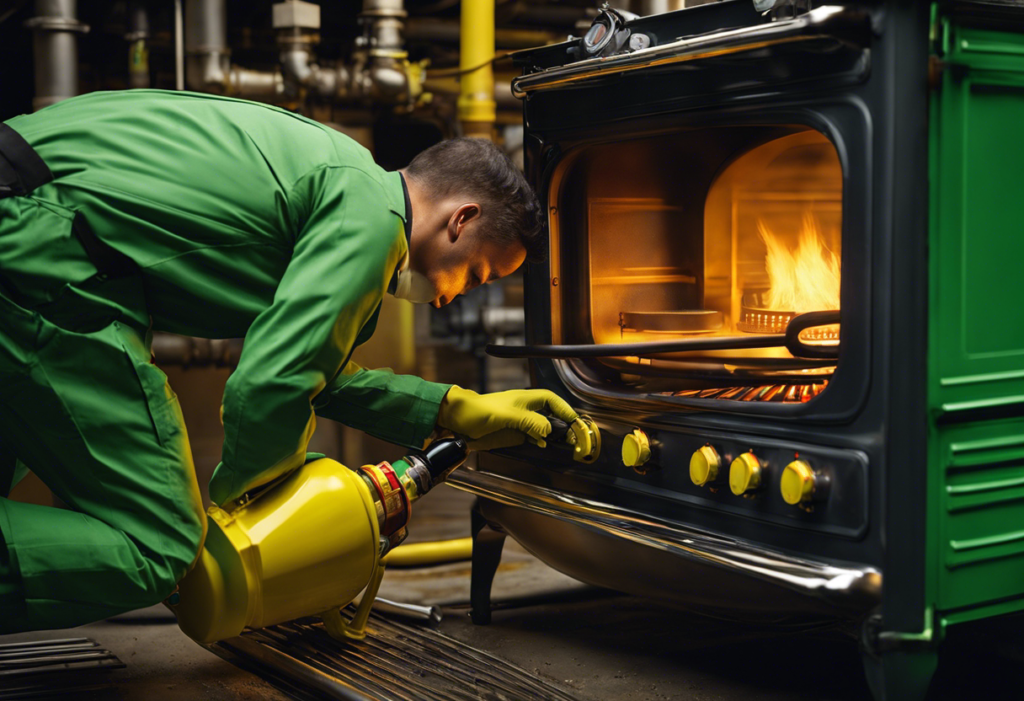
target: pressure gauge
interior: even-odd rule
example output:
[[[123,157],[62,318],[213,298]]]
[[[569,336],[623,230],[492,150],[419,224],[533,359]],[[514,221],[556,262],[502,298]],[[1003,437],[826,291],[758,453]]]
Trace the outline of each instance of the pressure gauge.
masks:
[[[571,50],[579,59],[613,55],[625,51],[630,37],[631,31],[624,27],[626,23],[639,17],[635,14],[621,10],[611,9],[606,4],[602,8],[590,27],[580,41],[579,47]],[[647,46],[651,39],[647,36]]]
[[[585,52],[591,55],[597,54],[609,43],[613,36],[613,28],[618,24],[614,15],[605,11],[591,26],[584,36],[582,41]]]

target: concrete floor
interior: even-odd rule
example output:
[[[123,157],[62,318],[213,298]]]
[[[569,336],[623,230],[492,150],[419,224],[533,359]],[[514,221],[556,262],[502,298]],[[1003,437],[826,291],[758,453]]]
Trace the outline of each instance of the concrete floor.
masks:
[[[444,615],[440,631],[458,640],[497,655],[566,690],[581,701],[644,701],[766,699],[865,699],[870,696],[862,676],[857,644],[832,628],[790,634],[773,628],[729,624],[663,608],[638,599],[588,588],[547,568],[509,540],[495,583],[494,596],[497,605],[491,626],[476,627],[468,619],[469,565],[462,563],[421,570],[390,570],[386,576],[381,595],[398,600],[441,604]],[[74,698],[129,701],[160,701],[164,699],[275,700],[290,698],[257,677],[235,667],[186,639],[163,607],[156,607],[70,631],[40,632],[0,637],[0,642],[79,636],[94,638],[128,665],[102,677],[109,686]],[[1024,687],[1024,652],[1019,619],[1007,619],[991,627],[952,631],[929,699],[960,699],[979,694],[992,699],[1021,697],[1015,691]],[[417,505],[411,540],[468,536],[469,496],[444,487]]]

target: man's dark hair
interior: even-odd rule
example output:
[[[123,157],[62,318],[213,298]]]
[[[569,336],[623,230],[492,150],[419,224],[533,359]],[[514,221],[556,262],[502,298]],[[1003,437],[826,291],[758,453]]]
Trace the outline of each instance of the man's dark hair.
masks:
[[[510,158],[491,142],[477,138],[457,138],[438,143],[417,155],[405,170],[407,174],[439,200],[454,195],[478,201],[483,209],[482,218],[483,229],[489,237],[501,244],[517,242],[523,245],[531,262],[542,262],[546,256],[546,239],[544,235],[544,222],[537,197],[524,176]]]

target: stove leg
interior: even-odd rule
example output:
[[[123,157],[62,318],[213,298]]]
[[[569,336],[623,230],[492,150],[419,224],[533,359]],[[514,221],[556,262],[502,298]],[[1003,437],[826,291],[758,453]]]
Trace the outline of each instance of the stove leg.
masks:
[[[916,650],[912,651],[894,650],[875,655],[863,652],[863,664],[869,686],[876,701],[920,701],[925,698],[938,662],[938,650]]]
[[[488,625],[491,621],[491,590],[495,574],[500,562],[506,534],[499,531],[491,526],[480,511],[480,503],[479,498],[471,510],[471,531],[473,540],[471,582],[471,620],[478,625]]]

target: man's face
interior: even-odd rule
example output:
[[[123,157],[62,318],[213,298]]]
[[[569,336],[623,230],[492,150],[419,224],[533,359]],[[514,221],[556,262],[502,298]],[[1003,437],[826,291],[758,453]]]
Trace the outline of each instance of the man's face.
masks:
[[[478,286],[511,274],[525,261],[526,251],[519,243],[500,243],[487,236],[483,228],[487,224],[480,215],[480,207],[474,203],[458,206],[445,225],[432,232],[424,232],[418,237],[414,234],[410,256],[412,266],[426,276],[434,286],[436,297],[431,303],[438,308],[447,304],[460,294],[464,294]]]

